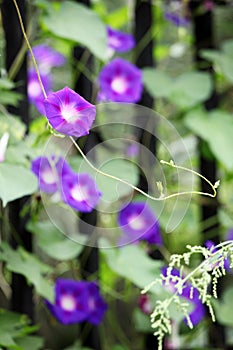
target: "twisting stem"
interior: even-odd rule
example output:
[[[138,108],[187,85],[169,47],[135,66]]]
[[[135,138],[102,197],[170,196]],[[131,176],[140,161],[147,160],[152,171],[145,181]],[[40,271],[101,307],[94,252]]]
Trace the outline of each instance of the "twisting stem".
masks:
[[[161,192],[161,196],[156,198],[156,197],[150,195],[139,188],[126,181],[115,176],[104,172],[95,167],[88,159],[83,152],[79,146],[75,141],[71,135],[70,138],[72,142],[81,155],[88,165],[98,173],[104,176],[112,179],[122,183],[130,187],[134,190],[140,193],[146,197],[152,200],[157,201],[163,201],[172,198],[184,195],[196,194],[201,195],[212,197],[216,197],[216,189],[219,184],[219,182],[213,185],[209,180],[202,175],[192,169],[188,169],[184,167],[176,165],[172,162],[167,162],[162,160],[161,163],[171,166],[175,168],[187,171],[201,178],[207,182],[213,190],[213,194],[199,191],[188,191],[180,192],[165,196]],[[32,58],[33,64],[35,68],[38,78],[44,97],[44,98],[48,98],[42,82],[38,66],[31,46],[26,33],[23,22],[18,5],[17,4],[17,0],[13,0],[16,9],[20,24],[21,29]],[[55,133],[52,133],[56,136],[60,136]],[[160,185],[157,187],[161,187],[161,183]],[[52,131],[52,127],[50,126],[50,127]]]
[[[30,52],[32,58],[33,64],[35,68],[38,78],[43,94],[46,99],[47,97],[47,95],[42,82],[38,66],[33,52],[27,36],[25,29],[20,11],[16,0],[13,0],[17,13],[19,20],[21,29],[25,40],[28,48]]]
[[[194,170],[185,168],[181,166],[177,166],[172,162],[168,163],[170,162],[161,161],[162,165],[163,164],[169,165],[175,168],[185,170],[194,174],[206,180],[208,184],[209,184],[213,191],[213,193],[214,194],[197,191],[188,191],[175,193],[167,196],[162,196],[157,198],[153,196],[150,195],[139,188],[133,185],[128,182],[113,175],[111,175],[101,171],[92,164],[85,155],[79,146],[71,136],[70,138],[76,148],[87,163],[88,165],[98,173],[102,175],[120,182],[129,186],[133,189],[142,194],[148,198],[155,201],[162,201],[175,197],[183,195],[192,194],[198,194],[213,197],[217,196],[216,195],[216,187],[210,181],[200,174],[195,171]]]

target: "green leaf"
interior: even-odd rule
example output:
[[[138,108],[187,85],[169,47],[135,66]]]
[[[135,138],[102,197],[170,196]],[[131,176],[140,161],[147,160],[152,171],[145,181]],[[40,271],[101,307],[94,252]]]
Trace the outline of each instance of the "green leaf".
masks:
[[[220,110],[215,110],[208,113],[202,109],[198,109],[190,112],[186,114],[185,121],[186,126],[190,129],[197,135],[207,141],[211,150],[217,159],[224,164],[227,169],[232,170],[233,168],[233,159],[232,155],[233,143],[233,122],[232,115]]]
[[[220,67],[224,76],[231,82],[233,82],[233,57],[232,57],[225,55],[221,55],[219,61]]]
[[[159,70],[160,69],[148,68],[144,68],[143,71],[143,79],[146,87],[150,94],[154,97],[168,97],[172,89],[173,82],[169,75],[164,72]]]
[[[0,89],[3,90],[10,90],[14,88],[15,84],[10,80],[2,78],[0,78]]]
[[[216,64],[218,64],[218,66],[225,78],[231,82],[233,82],[233,40],[227,40],[222,44],[221,51],[211,50],[203,50],[202,53],[202,57],[203,57],[212,61]]]
[[[233,59],[233,40],[231,39],[229,40],[224,41],[224,44],[223,42],[221,49],[222,47],[223,52],[227,55],[232,57]]]
[[[4,206],[9,202],[27,195],[34,193],[37,189],[37,180],[34,174],[28,169],[18,165],[13,165],[4,163],[0,163],[0,200],[1,198]]]
[[[15,273],[21,274],[27,279],[29,283],[33,284],[38,294],[47,299],[53,302],[53,287],[49,283],[43,276],[51,271],[51,267],[43,263],[32,254],[31,254],[26,251],[20,246],[17,250],[13,250],[6,242],[2,242],[0,246],[0,261],[4,261],[7,265],[7,269]]]
[[[162,265],[162,261],[154,260],[150,259],[144,249],[138,245],[129,245],[116,249],[101,249],[101,253],[105,256],[108,266],[115,272],[120,276],[124,277],[128,279],[141,289],[148,285],[160,276],[160,269]],[[160,287],[156,284],[156,293],[159,293]],[[150,291],[154,291],[153,287]]]
[[[176,78],[172,78],[164,72],[158,69],[148,68],[144,68],[143,71],[143,77],[145,85],[150,94],[154,97],[164,97],[168,98],[171,102],[181,108],[188,108],[192,107],[201,102],[206,100],[210,96],[212,89],[212,83],[210,75],[208,73],[198,72],[187,72],[183,74]]]
[[[216,50],[207,49],[205,50],[201,50],[201,57],[202,57],[206,59],[213,62],[217,62],[220,56],[220,52]]]
[[[121,159],[111,159],[101,167],[100,170],[108,174],[113,175],[119,178],[124,180],[133,185],[136,185],[138,181],[138,169],[136,165],[128,161]],[[124,196],[128,195],[132,191],[131,187],[116,180],[107,177],[100,174],[97,174],[95,178],[100,189],[102,193],[102,199],[108,201],[115,201]]]
[[[152,333],[153,331],[152,326],[151,328],[150,316],[145,314],[138,309],[135,309],[133,315],[134,322],[135,324],[135,329],[139,332],[148,333]]]
[[[70,346],[67,347],[63,350],[93,350],[87,347],[83,347],[80,343],[80,341],[76,341],[75,343]]]
[[[30,143],[26,141],[26,138],[25,140],[21,141],[16,144],[12,145],[9,145],[9,147],[7,147],[5,158],[5,162],[8,163],[13,163],[14,165],[18,164],[25,165],[29,163],[29,159],[31,159],[36,158],[38,154],[36,149],[32,147],[31,147]]]
[[[44,16],[43,21],[47,28],[54,34],[62,38],[68,39],[81,44],[88,48],[92,53],[102,60],[106,60],[106,50],[107,46],[106,41],[106,28],[96,13],[85,6],[81,4],[76,3],[72,1],[66,1],[62,2],[59,8],[49,12],[48,14]]]
[[[26,315],[19,314],[2,309],[0,309],[0,346],[7,347],[7,349],[25,350],[19,343],[18,345],[17,337],[22,337],[27,333],[31,333],[35,331],[35,327],[31,327],[29,326],[30,322]],[[26,332],[24,331],[27,330]]]
[[[18,141],[22,140],[22,139],[24,136],[26,131],[26,127],[25,126],[19,119],[19,118],[9,115],[0,114],[0,136],[4,134],[6,132],[8,132],[10,136],[10,143],[15,143]]]
[[[27,336],[25,337],[16,339],[18,345],[24,350],[39,350],[43,348],[44,341],[42,337],[36,336]]]
[[[210,75],[208,73],[194,72],[186,72],[177,78],[172,87],[172,90],[169,99],[180,108],[189,108],[194,106],[206,100],[210,96],[212,89],[212,83]]]
[[[215,299],[212,301],[218,322],[223,325],[228,326],[233,326],[233,314],[231,311],[233,308],[233,287],[229,287],[224,293],[221,301],[219,300],[215,300]]]
[[[27,229],[31,232],[35,233],[37,238],[37,243],[40,248],[49,256],[54,259],[63,261],[72,259],[78,256],[81,252],[83,248],[83,245],[79,243],[73,241],[60,232],[58,228],[54,225],[53,225],[51,221],[46,221],[42,222],[31,222],[27,225]]]
[[[17,106],[19,101],[22,99],[22,95],[13,91],[1,91],[0,94],[0,103],[3,105],[8,105]]]

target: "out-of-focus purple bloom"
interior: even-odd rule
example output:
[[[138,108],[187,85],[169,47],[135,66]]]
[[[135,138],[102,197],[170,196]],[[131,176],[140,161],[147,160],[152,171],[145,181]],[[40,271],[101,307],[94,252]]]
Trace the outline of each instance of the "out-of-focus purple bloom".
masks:
[[[134,142],[133,142],[127,147],[126,151],[126,155],[130,158],[133,158],[139,155],[140,148],[138,143]]]
[[[44,106],[44,101],[45,97],[44,96],[39,82],[37,74],[35,70],[29,70],[28,73],[28,81],[27,90],[29,101],[38,109],[39,113],[43,114],[45,113]],[[41,80],[45,90],[48,94],[51,90],[51,80],[49,75],[47,75],[41,74]]]
[[[94,180],[90,175],[85,173],[73,174],[70,173],[62,177],[61,186],[61,194],[64,202],[73,208],[81,212],[91,212],[97,205],[101,197],[101,193],[97,187],[97,185]]]
[[[204,4],[204,8],[208,11],[212,11],[214,7],[214,2],[211,0],[205,0]]]
[[[9,133],[5,132],[2,136],[0,140],[0,163],[4,161],[5,159],[5,155],[8,143],[9,137]]]
[[[67,87],[66,87],[61,90],[50,94],[44,101],[45,112],[48,120],[52,127],[57,131],[63,134],[76,137],[80,137],[88,134],[91,127],[94,121],[96,114],[96,107],[88,102],[73,90]]]
[[[139,101],[141,97],[143,88],[142,79],[142,74],[140,70],[136,66],[121,58],[115,58],[104,67],[100,73],[99,77],[100,95],[103,94],[105,98],[105,100],[115,102],[122,102],[135,103]]]
[[[60,156],[57,161],[53,155],[50,159],[46,157],[39,157],[32,161],[31,168],[32,172],[37,176],[40,190],[49,193],[53,193],[59,190],[59,185],[62,177],[68,174],[73,173],[68,163]]]
[[[131,34],[122,32],[118,30],[112,28],[108,26],[107,29],[107,39],[108,47],[112,49],[117,52],[121,52],[123,53],[128,51],[135,47],[135,40],[133,36]]]
[[[118,244],[124,244],[132,242],[145,241],[150,244],[162,245],[162,240],[158,221],[150,207],[146,203],[142,201],[143,202],[133,202],[123,207],[120,211],[118,215],[118,224],[121,229],[124,233],[119,239]]]
[[[182,293],[177,295],[187,300],[191,303],[193,304],[193,309],[189,314],[190,319],[192,323],[194,326],[201,322],[205,315],[205,309],[203,304],[202,304],[198,290],[195,288],[193,288],[191,284],[187,282],[184,286],[182,290]],[[165,289],[166,287],[170,292],[175,293],[176,291],[175,284],[177,283],[171,279],[170,278],[169,285],[165,285]],[[173,267],[171,274],[173,276],[180,276],[180,271],[174,268]],[[167,274],[167,267],[163,267],[161,270],[162,273],[166,278]],[[187,321],[185,318],[185,322],[187,325]]]
[[[40,44],[38,45],[33,47],[32,50],[39,68],[40,72],[40,73],[45,74],[49,73],[53,67],[60,66],[64,65],[66,61],[66,58],[60,53],[55,50],[51,47],[45,44]]]
[[[87,285],[87,289],[88,297],[87,295],[88,310],[88,314],[86,320],[90,323],[96,325],[98,325],[102,320],[105,313],[107,309],[107,305],[100,294],[98,285],[94,282],[88,282]]]
[[[226,235],[226,240],[233,240],[233,228],[229,229]]]
[[[139,296],[138,301],[138,305],[142,312],[148,315],[152,313],[153,309],[153,307],[150,295],[148,294],[143,294]]]
[[[186,18],[179,14],[174,12],[165,12],[164,14],[164,18],[169,21],[173,23],[175,26],[180,27],[180,26],[187,27],[189,25],[190,21]]]
[[[216,246],[214,242],[210,240],[207,240],[205,243],[206,248],[207,248],[213,253],[217,252],[217,250]],[[224,261],[224,268],[228,271],[230,271],[231,270],[230,265],[230,260],[227,258],[225,258]],[[219,263],[215,263],[216,264],[212,264],[214,265],[209,267],[212,269],[217,266],[219,265]]]
[[[100,294],[98,286],[93,282],[80,281],[76,281],[68,279],[57,279],[55,287],[55,303],[53,304],[48,301],[46,301],[47,306],[58,321],[63,324],[71,324],[78,323],[83,321],[87,321],[91,323],[96,325],[100,323],[107,309],[107,305]]]

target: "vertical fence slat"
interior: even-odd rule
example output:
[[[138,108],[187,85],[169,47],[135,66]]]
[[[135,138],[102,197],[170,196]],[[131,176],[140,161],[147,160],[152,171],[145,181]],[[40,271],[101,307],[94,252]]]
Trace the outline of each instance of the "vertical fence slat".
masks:
[[[214,48],[214,37],[213,16],[212,11],[201,12],[197,11],[202,2],[200,1],[190,1],[190,7],[193,21],[195,58],[197,68],[201,71],[207,71],[211,74],[214,82],[213,69],[201,56],[200,53],[202,49],[207,49]],[[211,240],[218,244],[221,241],[218,233],[219,223],[217,220],[218,210],[218,202],[217,198],[210,201],[203,201],[200,209],[202,221],[203,222],[212,218],[216,218],[213,224],[203,229],[203,242],[206,234],[211,234]],[[202,151],[199,156],[200,166],[200,173],[207,178],[214,184],[217,179],[217,165],[213,155],[211,155],[212,159],[207,159]],[[217,323],[211,323],[209,330],[209,346],[212,347],[224,348],[225,344],[225,332],[224,327]],[[205,103],[205,107],[207,111],[210,111],[218,106],[218,97],[214,88],[212,95]],[[208,187],[205,181],[201,181],[201,191],[208,192]],[[201,151],[205,144],[203,140],[199,140],[199,148]],[[219,291],[221,294],[221,283],[219,283]]]

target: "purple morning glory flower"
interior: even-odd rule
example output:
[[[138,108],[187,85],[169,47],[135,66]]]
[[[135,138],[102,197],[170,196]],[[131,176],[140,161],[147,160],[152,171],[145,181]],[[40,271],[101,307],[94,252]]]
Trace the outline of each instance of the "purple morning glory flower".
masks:
[[[32,172],[37,176],[40,190],[48,193],[52,193],[56,192],[59,188],[59,184],[61,180],[62,176],[64,176],[70,173],[73,173],[68,163],[61,157],[56,161],[54,156],[52,156],[51,159],[44,157],[39,157],[32,161],[31,168]]]
[[[126,52],[134,48],[135,44],[135,40],[133,36],[131,34],[122,32],[118,30],[112,28],[108,26],[107,29],[107,33],[108,47],[112,49],[117,52]]]
[[[119,240],[118,244],[125,244],[131,241],[145,241],[151,244],[162,245],[162,240],[160,232],[159,225],[158,221],[150,207],[144,202],[133,202],[125,206],[121,209],[118,215],[118,222],[119,226],[124,233],[124,234]]]
[[[55,287],[55,303],[53,304],[48,301],[46,301],[47,306],[58,321],[63,324],[70,324],[79,323],[83,321],[87,321],[91,323],[96,325],[100,323],[107,309],[107,305],[100,294],[98,286],[94,282],[78,281],[67,279],[57,279]]]
[[[89,312],[85,320],[92,324],[97,325],[101,322],[105,313],[107,309],[107,305],[100,294],[98,285],[94,282],[87,282],[87,291],[88,293],[87,300]]]
[[[91,212],[97,205],[101,197],[101,193],[97,187],[97,185],[94,180],[89,174],[83,173],[75,174],[70,173],[62,177],[61,186],[61,194],[64,202],[73,208],[81,212]]]
[[[143,313],[147,315],[151,314],[153,310],[153,306],[151,298],[149,294],[143,294],[139,296],[138,301],[138,305],[140,309]]]
[[[94,121],[96,114],[96,107],[88,102],[73,90],[67,87],[66,87],[61,90],[50,94],[44,101],[45,113],[48,120],[52,127],[57,131],[63,134],[76,137],[80,137],[88,134],[91,127]]]
[[[139,101],[141,97],[143,88],[142,79],[142,74],[140,70],[136,66],[121,58],[116,58],[108,63],[102,70],[99,75],[99,79],[100,92],[99,96],[104,95],[106,100],[114,102],[122,102],[135,103]]]
[[[131,142],[128,147],[127,146],[126,153],[127,157],[132,158],[133,158],[139,155],[140,149],[139,144],[135,142]]]
[[[233,240],[233,228],[229,229],[226,235],[226,240]]]
[[[189,25],[190,21],[188,19],[177,13],[171,12],[165,12],[164,14],[164,18],[169,21],[173,23],[175,26],[180,27],[180,26],[187,27]]]
[[[193,288],[192,295],[192,300],[190,296],[191,294],[192,285],[191,284],[187,282],[183,288],[182,290],[182,294],[179,294],[179,296],[187,300],[191,303],[193,304],[193,309],[189,314],[190,319],[192,323],[194,326],[201,322],[205,315],[205,308],[200,299],[199,291],[195,288]],[[165,289],[166,288],[173,293],[176,292],[175,283],[177,283],[171,280],[169,282],[169,286],[165,285]],[[177,269],[173,268],[171,274],[174,276],[180,276],[180,272]],[[167,277],[167,267],[163,267],[161,270],[163,275]],[[186,318],[185,321],[186,325],[187,323]]]
[[[64,65],[66,60],[64,56],[60,53],[55,50],[51,47],[45,44],[40,44],[38,45],[33,47],[32,49],[40,71],[40,73],[45,74],[49,73],[51,69],[51,68]]]
[[[37,74],[35,70],[29,70],[28,73],[28,79],[27,90],[29,101],[38,109],[39,113],[43,114],[45,113],[44,108],[44,100],[45,98],[42,91],[38,78]],[[43,84],[44,88],[47,94],[51,89],[51,80],[49,75],[47,75],[41,74],[41,80]]]
[[[213,241],[209,240],[208,239],[205,243],[206,248],[207,248],[213,253],[215,253],[217,250],[215,246],[215,243]],[[231,271],[230,265],[230,261],[227,257],[225,260],[224,258],[224,267],[227,271]],[[217,266],[219,264],[215,264],[215,265],[209,267],[212,268],[213,268]]]
[[[88,295],[86,286],[86,282],[70,280],[68,279],[57,279],[55,287],[55,301],[54,305],[47,301],[46,302],[47,306],[58,321],[64,324],[70,324],[77,323],[81,322],[85,320],[89,311],[87,301]]]

